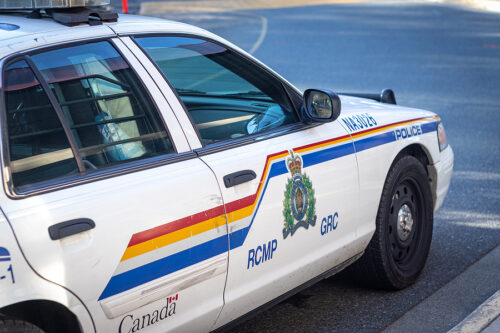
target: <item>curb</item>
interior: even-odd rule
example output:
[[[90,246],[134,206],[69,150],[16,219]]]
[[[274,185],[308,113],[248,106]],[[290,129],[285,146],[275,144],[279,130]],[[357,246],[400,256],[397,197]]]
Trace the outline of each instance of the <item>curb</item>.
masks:
[[[496,317],[494,309],[487,317],[482,319],[478,326],[474,326],[468,331],[460,331],[458,323],[465,323],[464,318],[468,317],[480,305],[492,300],[491,295],[500,296],[500,274],[498,274],[498,262],[500,262],[500,243],[480,258],[429,296],[425,298],[384,328],[380,333],[397,333],[446,332],[451,329],[457,328],[457,332],[478,332],[492,321]],[[500,309],[499,304],[496,309]],[[494,333],[492,332],[481,332],[485,333]],[[500,297],[496,300],[500,301]]]
[[[461,322],[452,329],[447,332],[449,333],[462,333],[479,332],[485,328],[498,317],[500,316],[500,289],[484,302],[469,315]]]

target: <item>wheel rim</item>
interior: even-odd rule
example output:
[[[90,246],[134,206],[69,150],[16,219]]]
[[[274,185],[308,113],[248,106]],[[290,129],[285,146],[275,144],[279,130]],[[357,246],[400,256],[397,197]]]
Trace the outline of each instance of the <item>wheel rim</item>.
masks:
[[[419,258],[418,253],[422,237],[423,221],[424,216],[423,211],[423,199],[422,192],[414,179],[410,178],[406,178],[397,185],[393,193],[389,216],[388,232],[390,249],[394,262],[399,269],[406,270],[410,267],[415,266],[411,263]]]
[[[403,242],[407,241],[412,230],[413,224],[413,216],[411,210],[406,203],[401,206],[398,212],[397,221],[397,234],[400,241]]]

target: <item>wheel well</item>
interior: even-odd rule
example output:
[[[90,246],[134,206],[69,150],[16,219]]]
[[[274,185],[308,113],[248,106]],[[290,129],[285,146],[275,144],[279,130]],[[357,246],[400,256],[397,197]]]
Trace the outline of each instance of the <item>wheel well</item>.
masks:
[[[418,159],[422,164],[427,172],[428,180],[433,198],[433,205],[437,204],[436,203],[436,187],[437,173],[433,166],[432,167],[431,161],[428,154],[425,149],[421,145],[417,144],[413,144],[406,147],[400,151],[394,160],[391,166],[395,164],[401,157],[406,156],[412,156]]]
[[[57,333],[68,332],[81,332],[81,328],[78,319],[71,311],[61,304],[52,301],[44,300],[31,300],[10,305],[0,309],[0,316],[5,316],[11,318],[23,320],[32,323],[48,333],[51,332]]]
[[[398,153],[398,154],[394,160],[393,164],[398,161],[401,157],[410,155],[418,159],[426,169],[428,173],[427,167],[430,165],[430,161],[428,157],[428,156],[421,145],[417,144],[413,144],[406,147]]]

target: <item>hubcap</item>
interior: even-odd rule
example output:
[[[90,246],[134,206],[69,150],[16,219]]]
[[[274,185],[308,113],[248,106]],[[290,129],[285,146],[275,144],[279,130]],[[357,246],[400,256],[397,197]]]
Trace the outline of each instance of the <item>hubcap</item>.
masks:
[[[413,224],[413,217],[410,209],[408,205],[407,204],[403,204],[401,208],[400,208],[398,212],[397,223],[397,232],[399,239],[403,242],[407,240],[411,232]]]
[[[390,243],[392,255],[395,261],[399,265],[404,265],[414,256],[419,232],[419,218],[421,218],[419,213],[420,201],[420,193],[417,186],[409,178],[399,184],[396,188],[393,195],[389,215],[388,235]]]

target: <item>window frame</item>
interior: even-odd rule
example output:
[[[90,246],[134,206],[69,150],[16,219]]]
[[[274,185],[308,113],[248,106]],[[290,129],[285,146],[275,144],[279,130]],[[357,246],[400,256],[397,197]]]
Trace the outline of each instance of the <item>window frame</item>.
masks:
[[[320,125],[321,124],[308,124],[303,122],[303,118],[301,110],[303,105],[297,101],[302,101],[302,97],[297,91],[281,78],[267,68],[256,61],[228,45],[209,37],[190,33],[169,33],[162,32],[158,33],[134,33],[120,34],[119,37],[129,37],[142,52],[146,58],[150,61],[173,92],[188,118],[196,134],[201,145],[201,148],[195,149],[196,154],[201,156],[237,147],[303,130]],[[280,84],[293,109],[298,119],[298,122],[277,127],[263,132],[246,135],[242,137],[225,139],[208,145],[203,143],[201,136],[188,110],[177,92],[161,69],[136,39],[139,38],[146,38],[148,37],[181,37],[198,39],[216,44],[231,51],[251,64]]]
[[[20,199],[84,184],[130,173],[149,169],[198,157],[193,151],[188,151],[179,153],[178,149],[157,102],[149,90],[147,85],[120,49],[114,40],[118,36],[107,36],[75,41],[63,42],[15,53],[0,60],[0,71],[1,75],[0,84],[0,137],[2,141],[0,149],[0,156],[2,160],[2,181],[5,192],[10,199]],[[108,42],[127,64],[137,78],[139,83],[143,88],[164,128],[173,148],[173,152],[157,156],[131,161],[126,161],[117,165],[104,167],[96,170],[82,172],[78,160],[82,158],[73,149],[70,141],[75,139],[70,129],[70,136],[66,131],[66,126],[70,126],[65,118],[60,120],[73,152],[75,160],[79,168],[79,173],[72,175],[64,176],[15,188],[12,179],[8,132],[6,115],[7,111],[4,84],[5,70],[11,64],[23,60],[27,62],[43,89],[59,118],[60,105],[30,56],[53,50],[94,43],[103,41]]]

